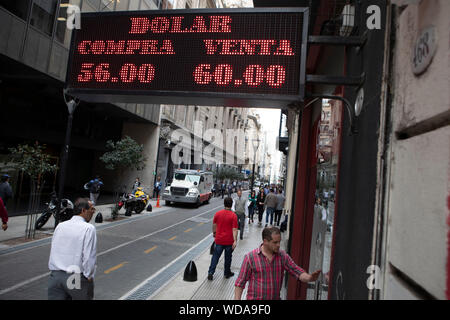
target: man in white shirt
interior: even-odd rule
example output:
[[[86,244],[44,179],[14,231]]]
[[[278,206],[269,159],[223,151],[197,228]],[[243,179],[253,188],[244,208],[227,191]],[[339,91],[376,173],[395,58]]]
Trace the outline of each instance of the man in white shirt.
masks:
[[[74,216],[69,220],[59,224],[55,230],[52,240],[49,262],[49,268],[51,271],[48,287],[48,300],[92,300],[94,295],[94,277],[96,266],[96,257],[97,239],[95,226],[89,223],[95,211],[93,204],[88,198],[80,198],[76,200],[74,207]]]

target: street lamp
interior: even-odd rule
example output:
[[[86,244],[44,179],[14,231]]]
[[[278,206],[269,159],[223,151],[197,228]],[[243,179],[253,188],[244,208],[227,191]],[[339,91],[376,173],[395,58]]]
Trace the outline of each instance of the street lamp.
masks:
[[[59,214],[61,207],[61,201],[63,196],[65,180],[66,171],[69,148],[71,133],[72,128],[73,114],[80,101],[74,98],[72,98],[68,101],[66,97],[66,89],[64,89],[63,94],[64,99],[68,109],[68,119],[66,131],[65,142],[63,148],[61,163],[59,180],[58,201],[58,208],[55,221],[55,229],[59,222]]]
[[[252,143],[254,148],[254,156],[252,170],[252,179],[250,192],[252,192],[254,189],[255,171],[256,156],[256,152],[259,146],[260,142],[260,140],[258,139],[252,139]]]

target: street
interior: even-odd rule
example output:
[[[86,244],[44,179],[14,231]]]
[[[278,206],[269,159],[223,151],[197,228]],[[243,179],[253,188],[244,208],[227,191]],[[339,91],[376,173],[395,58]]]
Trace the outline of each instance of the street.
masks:
[[[215,212],[223,208],[223,201],[220,197],[211,199],[210,203],[197,208],[179,205],[170,207],[159,215],[147,215],[121,223],[112,224],[105,228],[97,231],[97,268],[95,276],[95,300],[109,300],[118,299],[177,258],[211,233],[211,222]],[[18,299],[25,300],[47,299],[48,261],[51,243],[48,242],[39,246],[0,255],[0,299],[14,300]]]

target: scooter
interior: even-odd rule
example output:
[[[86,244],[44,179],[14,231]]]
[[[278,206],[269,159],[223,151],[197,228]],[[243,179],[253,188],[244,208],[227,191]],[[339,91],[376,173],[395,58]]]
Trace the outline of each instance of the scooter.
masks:
[[[51,192],[51,199],[49,203],[45,203],[47,207],[41,215],[35,222],[35,229],[38,230],[42,228],[47,222],[52,215],[53,215],[56,221],[57,217],[56,216],[57,212],[58,200],[55,192]],[[68,199],[61,199],[61,208],[59,212],[59,222],[70,220],[72,218],[74,206],[72,202]]]

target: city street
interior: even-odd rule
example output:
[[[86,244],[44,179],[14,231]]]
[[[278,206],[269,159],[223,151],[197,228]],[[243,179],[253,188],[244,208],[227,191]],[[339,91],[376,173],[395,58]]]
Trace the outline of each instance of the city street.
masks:
[[[211,222],[215,212],[223,208],[223,201],[220,197],[211,199],[210,203],[197,208],[179,205],[167,207],[159,214],[137,217],[133,214],[133,219],[125,220],[111,224],[97,232],[97,268],[95,278],[95,300],[118,299],[177,258],[211,233]],[[50,242],[37,247],[0,254],[0,299],[6,299],[10,300],[47,299],[48,261],[50,250]]]

